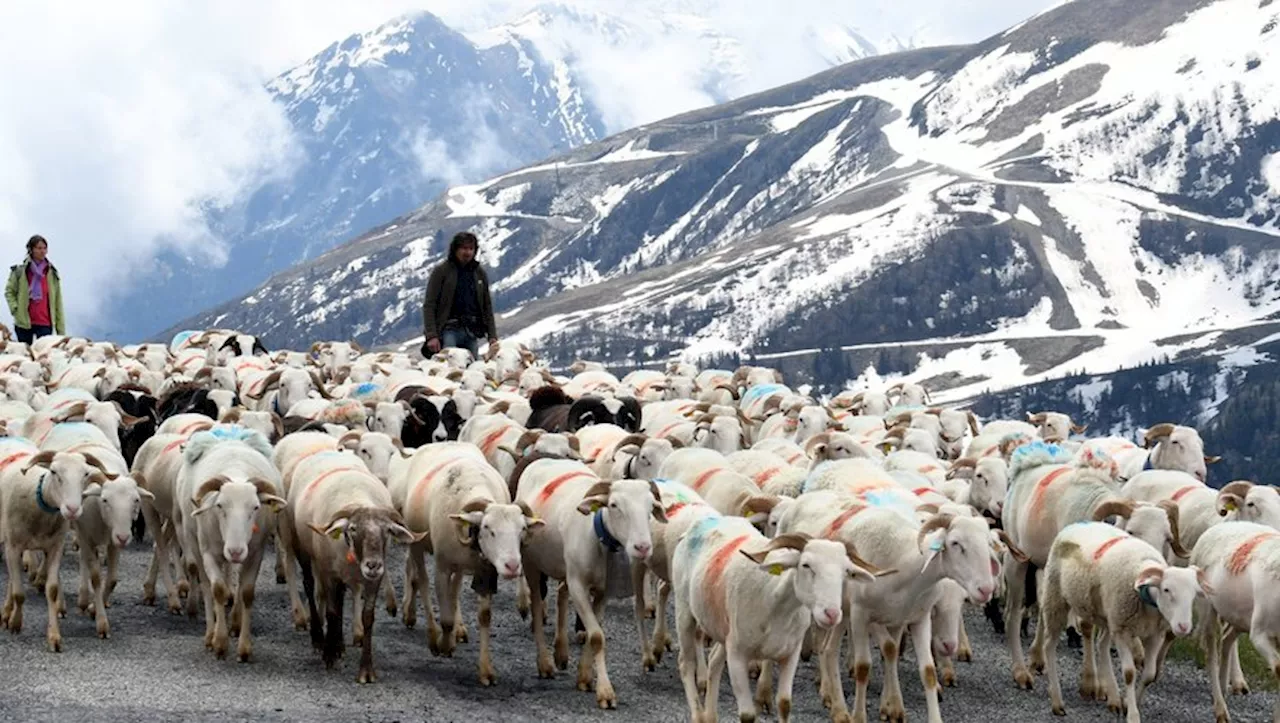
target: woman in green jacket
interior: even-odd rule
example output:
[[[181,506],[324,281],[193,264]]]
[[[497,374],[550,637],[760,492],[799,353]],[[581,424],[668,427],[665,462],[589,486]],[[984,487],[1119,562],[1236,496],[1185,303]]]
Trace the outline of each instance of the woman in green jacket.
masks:
[[[22,263],[12,266],[6,287],[5,296],[15,323],[15,332],[18,340],[29,344],[36,338],[56,333],[61,336],[65,333],[63,307],[59,276],[56,269],[47,259],[48,243],[41,235],[34,235],[27,242],[27,255]]]

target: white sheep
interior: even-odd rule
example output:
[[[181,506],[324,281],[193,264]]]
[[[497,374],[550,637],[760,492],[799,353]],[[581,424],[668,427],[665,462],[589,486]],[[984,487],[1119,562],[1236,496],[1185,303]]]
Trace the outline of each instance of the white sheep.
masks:
[[[806,470],[792,466],[776,454],[752,449],[735,452],[726,457],[727,464],[735,471],[751,479],[765,494],[782,495],[793,497],[800,494],[807,476]]]
[[[646,560],[654,549],[647,518],[665,519],[658,490],[653,483],[639,480],[602,481],[579,461],[543,459],[531,463],[520,477],[515,500],[526,504],[547,524],[532,531],[525,555],[525,576],[532,593],[533,629],[537,644],[539,676],[550,677],[554,669],[543,631],[543,602],[538,586],[539,574],[567,583],[569,597],[586,628],[587,639],[578,668],[578,689],[590,690],[594,678],[597,704],[602,708],[616,708],[616,697],[606,667],[604,634],[599,622],[609,595],[620,593],[611,582],[631,579],[629,561]],[[565,626],[557,625],[557,656],[567,655],[567,649],[561,650]],[[562,623],[564,615],[560,607],[557,622]]]
[[[843,597],[850,581],[872,582],[879,570],[862,560],[854,549],[838,541],[812,538],[805,534],[781,534],[770,541],[743,519],[709,515],[694,523],[674,551],[671,571],[675,595],[676,625],[680,645],[679,668],[689,710],[693,720],[718,720],[716,708],[721,674],[727,663],[741,721],[756,720],[758,700],[753,698],[747,666],[754,660],[777,662],[779,669],[776,709],[782,722],[791,720],[792,685],[806,634],[813,624],[828,630],[840,625],[843,618]],[[707,662],[706,701],[699,702],[696,675],[696,635],[700,631],[715,644]]]
[[[241,376],[239,394],[249,408],[256,411],[273,411],[283,417],[298,402],[308,398],[313,391],[325,400],[333,399],[316,371],[289,368],[265,372],[250,372]]]
[[[140,515],[142,500],[153,500],[153,495],[139,484],[135,476],[118,476],[111,474],[93,457],[86,453],[81,453],[85,460],[102,472],[103,476],[98,486],[87,488],[83,494],[83,512],[77,522],[76,533],[80,555],[80,583],[77,603],[81,611],[89,610],[96,620],[96,631],[100,638],[109,638],[110,626],[106,610],[110,605],[110,597],[117,583],[119,551],[127,545],[132,536],[132,523]],[[99,547],[106,547],[107,572],[103,577],[99,555]],[[93,601],[90,606],[89,596],[92,591]]]
[[[225,657],[229,645],[225,605],[234,593],[236,608],[232,617],[239,634],[237,653],[242,663],[252,655],[251,616],[257,575],[262,559],[266,537],[275,527],[275,513],[287,503],[280,495],[280,474],[271,462],[271,446],[261,434],[233,426],[195,433],[186,443],[176,487],[174,521],[179,530],[187,577],[200,580],[206,613],[205,643],[219,659]],[[229,588],[233,567],[240,570],[239,590],[233,593]],[[188,613],[195,613],[194,596],[188,599]]]
[[[939,512],[918,526],[905,522],[899,511],[868,506],[864,501],[831,492],[803,494],[779,522],[779,534],[798,532],[849,543],[876,567],[899,570],[898,574],[852,589],[844,602],[853,653],[852,669],[856,685],[854,709],[861,719],[865,714],[870,666],[870,643],[873,624],[889,633],[880,643],[886,674],[880,709],[882,719],[903,720],[905,713],[896,674],[899,642],[905,629],[910,629],[930,721],[940,723],[937,675],[932,656],[932,610],[940,593],[938,584],[944,577],[957,581],[976,604],[984,604],[995,594],[996,582],[992,569],[988,526],[980,517]],[[820,667],[824,701],[830,701],[834,715],[846,712],[841,677],[837,671],[841,635],[829,636]]]
[[[178,562],[178,535],[173,519],[174,495],[178,474],[182,467],[182,447],[188,436],[177,434],[157,433],[141,446],[133,462],[131,475],[151,496],[144,496],[141,511],[148,527],[152,532],[154,552],[143,587],[143,604],[155,605],[157,575],[162,576],[170,613],[177,614],[181,612],[180,598],[189,594],[190,584]],[[171,575],[171,563],[175,564],[176,574]]]
[[[1079,454],[1085,454],[1089,450],[1100,450],[1115,459],[1119,466],[1119,476],[1121,480],[1127,480],[1146,470],[1174,470],[1186,472],[1202,482],[1206,481],[1207,464],[1216,462],[1221,458],[1205,456],[1203,440],[1195,428],[1169,423],[1153,425],[1143,433],[1143,447],[1139,447],[1125,439],[1114,437],[1097,438],[1086,441]]]
[[[103,479],[100,472],[78,454],[41,451],[27,441],[14,439],[0,443],[4,456],[0,462],[0,539],[4,542],[8,588],[3,607],[0,611],[0,622],[13,634],[22,630],[25,595],[22,556],[28,550],[43,551],[48,572],[44,587],[49,612],[46,635],[48,647],[53,652],[62,652],[62,638],[58,621],[63,604],[58,574],[67,530],[81,516],[83,495]]]
[[[690,487],[722,514],[747,517],[754,525],[764,526],[770,513],[780,500],[777,496],[764,494],[750,478],[734,470],[724,456],[712,450],[700,449],[679,449],[668,456],[658,471],[658,478],[678,481]]]
[[[1192,631],[1192,612],[1197,594],[1211,591],[1200,569],[1169,566],[1158,549],[1109,525],[1085,522],[1067,526],[1056,537],[1045,568],[1040,603],[1041,615],[1036,636],[1043,640],[1051,706],[1055,715],[1065,715],[1057,666],[1056,646],[1070,612],[1080,616],[1086,647],[1080,692],[1087,697],[1105,694],[1112,713],[1127,709],[1130,723],[1140,721],[1138,707],[1147,686],[1159,677],[1159,651],[1165,643],[1166,631],[1182,638]],[[1116,642],[1126,684],[1124,698],[1120,697],[1110,661],[1110,639]],[[1098,686],[1096,652],[1101,650],[1103,665],[1101,691]],[[1092,646],[1092,633],[1095,628],[1101,633],[1100,646]]]
[[[424,544],[416,544],[410,549],[414,584],[425,588],[429,582],[421,552],[430,552],[434,558],[437,600],[441,625],[438,629],[427,602],[429,642],[432,653],[451,657],[455,644],[460,605],[459,595],[464,575],[472,577],[479,604],[478,617],[480,642],[479,677],[481,685],[490,686],[497,680],[490,653],[490,631],[492,596],[497,590],[498,578],[513,580],[523,576],[522,545],[531,532],[544,524],[525,503],[512,504],[506,481],[478,455],[458,453],[447,457],[443,468],[437,464],[408,489],[402,513],[409,529],[430,536]],[[434,461],[442,456],[429,448],[418,452]]]

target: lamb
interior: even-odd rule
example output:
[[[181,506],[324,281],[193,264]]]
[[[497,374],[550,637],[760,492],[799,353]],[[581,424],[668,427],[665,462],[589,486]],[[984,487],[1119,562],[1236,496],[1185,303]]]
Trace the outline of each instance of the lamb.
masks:
[[[23,587],[25,579],[21,569],[23,554],[29,550],[43,550],[48,574],[44,586],[49,611],[46,635],[47,644],[51,652],[62,652],[62,639],[58,619],[62,608],[59,578],[60,565],[67,530],[81,517],[83,497],[105,478],[81,455],[74,453],[42,451],[23,439],[3,442],[4,458],[0,460],[0,539],[4,541],[8,589],[0,615],[0,623],[15,635],[22,630],[25,595]]]
[[[543,525],[526,503],[512,504],[507,482],[477,454],[441,455],[430,449],[417,453],[430,459],[434,466],[407,491],[403,512],[408,528],[430,538],[425,545],[416,545],[409,551],[414,569],[413,582],[426,587],[428,578],[421,552],[430,552],[435,562],[436,590],[442,628],[437,628],[428,603],[429,642],[432,653],[451,656],[455,643],[455,627],[460,609],[459,596],[463,575],[470,575],[479,603],[480,658],[478,663],[480,684],[490,686],[497,680],[490,653],[490,622],[492,598],[497,589],[498,578],[512,580],[523,576],[522,545],[532,531]]]
[[[909,523],[895,510],[870,507],[861,501],[831,492],[801,495],[779,524],[779,534],[801,532],[843,542],[860,550],[874,566],[903,572],[870,585],[853,588],[844,601],[853,652],[853,676],[856,682],[855,710],[860,720],[865,714],[870,665],[870,626],[887,627],[888,639],[881,642],[886,677],[880,709],[882,719],[901,721],[905,715],[896,673],[899,641],[905,628],[910,628],[930,720],[940,723],[937,676],[932,656],[932,610],[940,593],[938,584],[944,577],[957,581],[976,604],[984,604],[994,595],[996,583],[992,568],[988,527],[981,518],[944,512],[933,515],[918,528]],[[834,718],[846,713],[841,677],[837,671],[841,635],[829,635],[820,666],[824,700],[830,700]]]
[[[616,698],[606,666],[604,634],[599,622],[607,597],[619,593],[611,582],[630,572],[627,561],[645,561],[653,551],[652,539],[646,519],[651,515],[665,521],[659,493],[654,483],[638,480],[602,481],[578,461],[542,459],[530,464],[520,477],[515,498],[518,505],[522,501],[547,524],[533,531],[525,555],[525,577],[532,593],[533,629],[538,651],[538,675],[550,678],[554,670],[543,632],[543,597],[538,589],[539,575],[565,581],[577,614],[586,627],[587,638],[578,667],[578,689],[590,690],[594,673],[597,705],[602,708],[616,708]],[[567,650],[564,625],[557,625],[556,658],[567,660]],[[558,624],[564,621],[563,607],[558,608]]]
[[[1159,677],[1159,654],[1168,631],[1181,638],[1192,632],[1192,609],[1198,594],[1213,592],[1205,572],[1196,567],[1184,568],[1168,566],[1159,550],[1125,532],[1105,524],[1086,522],[1066,526],[1055,540],[1046,565],[1040,601],[1041,615],[1036,637],[1043,639],[1051,706],[1055,715],[1065,715],[1057,666],[1056,645],[1070,613],[1079,614],[1086,645],[1080,692],[1088,698],[1105,694],[1112,713],[1128,711],[1127,721],[1135,723],[1140,720],[1138,707],[1145,689]],[[1111,638],[1116,641],[1126,686],[1123,701],[1118,692],[1109,654]],[[1103,679],[1101,690],[1096,679],[1096,651],[1102,651]],[[1101,632],[1100,644],[1095,650],[1091,640],[1093,627]]]
[[[225,605],[232,593],[228,588],[233,565],[240,568],[240,580],[233,619],[239,632],[237,654],[242,663],[252,656],[251,617],[257,574],[262,560],[265,539],[275,526],[275,513],[287,503],[280,495],[280,475],[271,463],[272,448],[261,434],[233,426],[195,433],[186,444],[176,487],[174,521],[181,535],[185,569],[189,577],[200,580],[206,613],[206,644],[218,658],[225,658],[229,646]],[[188,600],[188,613],[194,613],[194,596]]]
[[[96,631],[100,638],[109,638],[110,626],[106,610],[110,603],[110,597],[116,585],[119,550],[127,545],[132,535],[132,525],[140,513],[142,500],[153,500],[154,496],[140,484],[137,475],[119,477],[109,473],[92,455],[81,453],[85,460],[103,474],[96,488],[92,485],[83,492],[83,513],[75,526],[81,560],[80,587],[77,602],[81,611],[88,609],[96,619]],[[104,546],[107,551],[107,576],[103,578],[97,549]],[[90,586],[92,587],[93,603],[89,602]]]
[[[1206,530],[1191,552],[1190,564],[1203,570],[1205,601],[1198,605],[1200,617],[1199,637],[1205,653],[1216,721],[1223,723],[1231,719],[1223,694],[1228,671],[1223,665],[1223,657],[1235,647],[1238,636],[1245,632],[1273,672],[1280,671],[1280,653],[1274,644],[1280,630],[1277,624],[1277,580],[1275,560],[1280,554],[1280,534],[1272,527],[1251,522],[1227,521]],[[1280,700],[1273,711],[1273,717],[1280,720]],[[1223,624],[1227,635],[1220,634]]]
[[[853,547],[837,541],[811,538],[808,534],[781,534],[769,541],[743,519],[708,516],[694,524],[675,550],[671,569],[676,603],[676,623],[680,647],[679,668],[690,713],[694,720],[716,720],[720,677],[727,662],[740,720],[753,722],[758,714],[748,675],[748,665],[752,660],[775,661],[780,667],[776,708],[781,722],[790,721],[792,685],[806,634],[813,624],[830,631],[843,621],[843,597],[850,580],[870,584],[881,571],[863,560]],[[699,703],[696,677],[696,634],[699,630],[716,643],[709,658],[705,702]]]
[[[289,491],[288,506],[282,516],[282,536],[298,558],[308,599],[313,644],[320,649],[327,668],[333,668],[343,649],[342,624],[345,588],[363,589],[363,605],[357,604],[362,653],[356,682],[363,684],[375,682],[372,655],[374,605],[385,574],[385,551],[388,536],[409,544],[425,536],[412,533],[392,506],[390,495],[384,484],[351,455],[333,454],[326,459],[316,456],[295,467],[295,483]],[[325,619],[322,623],[316,599],[318,594],[325,603]],[[328,461],[339,456],[351,459],[333,464]]]

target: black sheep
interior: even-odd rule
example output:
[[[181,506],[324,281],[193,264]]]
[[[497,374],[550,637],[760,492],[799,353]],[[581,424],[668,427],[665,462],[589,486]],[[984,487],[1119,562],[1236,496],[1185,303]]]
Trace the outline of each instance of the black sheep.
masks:
[[[632,433],[638,432],[641,425],[641,409],[638,401],[630,397],[609,398],[592,395],[584,396],[576,401],[567,396],[560,387],[546,386],[535,390],[530,397],[530,405],[533,410],[527,426],[551,432],[576,432],[584,427],[596,424],[614,424]]]
[[[458,411],[456,403],[447,397],[439,396],[430,397],[420,394],[408,400],[409,408],[401,432],[401,438],[405,447],[416,448],[435,442],[456,441],[464,421]]]
[[[208,398],[209,390],[197,384],[189,383],[176,386],[160,398],[157,407],[157,419],[161,422],[173,416],[186,413],[193,413],[202,414],[214,420],[218,420],[219,412],[216,402]],[[233,403],[238,406],[239,402],[238,396]]]

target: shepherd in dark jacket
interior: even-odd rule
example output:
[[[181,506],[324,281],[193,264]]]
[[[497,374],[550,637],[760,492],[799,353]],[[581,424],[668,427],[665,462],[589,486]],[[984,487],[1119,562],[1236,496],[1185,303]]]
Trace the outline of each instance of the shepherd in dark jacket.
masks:
[[[476,259],[479,239],[471,232],[460,232],[452,238],[447,259],[435,267],[429,278],[423,306],[424,343],[421,350],[425,358],[447,347],[467,349],[478,358],[481,339],[486,339],[491,346],[498,341],[487,274]]]

